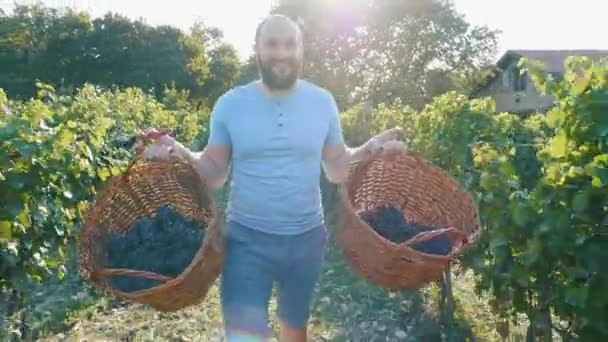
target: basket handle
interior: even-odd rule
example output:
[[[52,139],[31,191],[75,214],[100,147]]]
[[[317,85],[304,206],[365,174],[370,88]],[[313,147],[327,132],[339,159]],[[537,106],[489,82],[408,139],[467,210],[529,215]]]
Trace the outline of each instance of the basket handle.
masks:
[[[173,278],[158,274],[153,272],[141,271],[137,271],[128,269],[116,268],[111,268],[109,269],[103,269],[98,271],[97,273],[102,276],[105,277],[122,276],[143,278],[153,280],[157,280],[165,282],[172,280]]]
[[[166,130],[162,130],[160,131],[155,131],[147,132],[137,135],[136,138],[134,149],[136,153],[136,154],[140,155],[144,152],[143,143],[156,140],[165,135],[169,135],[172,133]]]
[[[420,233],[403,243],[404,246],[410,246],[422,242],[432,239],[438,236],[443,235],[450,233],[457,235],[459,239],[465,239],[466,235],[455,228],[451,227],[452,228],[446,228]]]
[[[125,175],[128,175],[133,167],[142,157],[144,150],[144,143],[150,141],[156,140],[165,135],[169,135],[172,133],[166,130],[157,131],[145,132],[137,135],[133,138],[134,142],[133,144],[133,148],[135,152],[135,157],[129,164],[126,169]]]

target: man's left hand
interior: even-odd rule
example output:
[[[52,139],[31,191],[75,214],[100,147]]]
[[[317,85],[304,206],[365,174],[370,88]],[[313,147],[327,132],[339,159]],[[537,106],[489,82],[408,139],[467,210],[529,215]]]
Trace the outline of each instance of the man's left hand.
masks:
[[[403,142],[399,140],[403,133],[401,128],[398,127],[384,131],[372,138],[368,142],[368,150],[372,157],[380,156],[383,160],[392,160],[395,156],[407,153],[407,145]]]

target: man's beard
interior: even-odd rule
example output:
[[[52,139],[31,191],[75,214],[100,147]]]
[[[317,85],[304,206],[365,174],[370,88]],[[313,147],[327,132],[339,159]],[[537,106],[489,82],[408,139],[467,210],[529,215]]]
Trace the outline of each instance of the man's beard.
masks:
[[[294,85],[300,73],[301,63],[297,59],[293,58],[282,60],[271,60],[270,62],[264,63],[258,57],[258,68],[262,81],[269,89],[278,90],[283,90],[288,89]],[[275,63],[284,63],[288,64],[289,72],[283,75],[277,75],[273,72],[272,68]]]

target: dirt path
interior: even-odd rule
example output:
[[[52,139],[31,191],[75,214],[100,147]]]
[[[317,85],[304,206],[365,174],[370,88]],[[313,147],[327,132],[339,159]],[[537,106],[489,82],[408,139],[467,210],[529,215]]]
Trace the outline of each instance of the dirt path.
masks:
[[[312,315],[310,333],[312,341],[414,341],[433,340],[438,337],[439,328],[432,314],[426,309],[421,291],[390,294],[363,281],[354,277],[337,255],[330,255],[326,263],[317,292]],[[78,320],[69,330],[40,340],[49,342],[72,341],[222,341],[221,312],[219,308],[219,298],[216,284],[202,304],[171,314],[164,314],[140,304],[122,305],[116,306],[100,305]],[[274,312],[276,305],[273,297],[271,304],[271,325],[277,330]]]

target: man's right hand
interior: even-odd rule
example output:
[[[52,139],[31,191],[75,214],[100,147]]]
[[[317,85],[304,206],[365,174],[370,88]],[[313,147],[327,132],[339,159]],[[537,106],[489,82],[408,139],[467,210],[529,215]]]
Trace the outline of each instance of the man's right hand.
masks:
[[[212,188],[218,188],[222,186],[226,180],[229,166],[230,151],[227,147],[208,146],[201,152],[193,152],[170,136],[168,134],[156,132],[144,134],[144,138],[155,141],[152,145],[146,148],[143,152],[144,158],[151,159],[167,159],[174,155],[176,155],[188,162],[196,169],[200,176],[204,178]]]
[[[183,157],[185,157],[188,153],[187,149],[181,144],[167,134],[158,132],[151,132],[145,134],[146,139],[155,140],[155,142],[143,151],[143,156],[147,159],[169,159],[173,155],[177,155]]]
[[[154,159],[159,159],[164,160],[169,159],[173,152],[172,148],[163,144],[156,142],[144,150],[143,155],[147,160]]]

